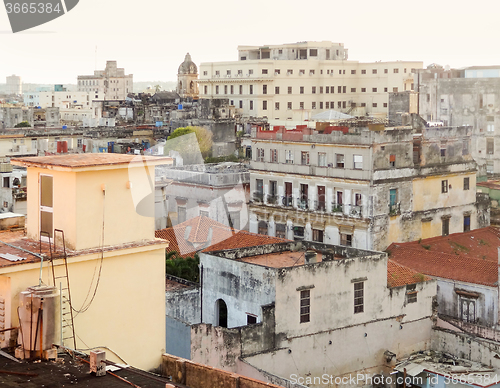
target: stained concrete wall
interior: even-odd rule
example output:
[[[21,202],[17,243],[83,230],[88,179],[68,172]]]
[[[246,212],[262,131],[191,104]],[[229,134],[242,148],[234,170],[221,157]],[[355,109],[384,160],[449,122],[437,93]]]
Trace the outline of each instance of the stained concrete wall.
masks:
[[[475,311],[477,321],[475,323],[484,326],[494,326],[498,324],[498,304],[499,296],[497,287],[490,287],[482,285],[455,281],[440,278],[438,281],[438,290],[437,294],[438,300],[438,313],[448,316],[461,319],[461,310],[460,295],[454,291],[458,290],[480,294],[476,300]]]
[[[201,322],[201,296],[199,287],[192,287],[188,288],[184,288],[177,290],[166,291],[166,316],[191,324],[193,324]]]

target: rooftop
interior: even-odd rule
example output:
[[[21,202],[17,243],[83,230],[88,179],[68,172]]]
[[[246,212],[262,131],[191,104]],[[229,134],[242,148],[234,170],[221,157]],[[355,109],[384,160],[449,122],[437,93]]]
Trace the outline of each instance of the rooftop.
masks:
[[[423,352],[415,353],[395,366],[396,370],[409,376],[414,377],[425,371],[434,374],[444,376],[452,376],[459,386],[461,382],[466,384],[480,387],[484,387],[494,385],[500,383],[500,371],[480,363],[456,357],[446,353],[428,350]]]
[[[148,163],[148,165],[169,164],[173,164],[173,159],[169,157],[158,157],[108,153],[83,153],[79,154],[69,154],[48,156],[36,157],[30,157],[14,158],[10,161],[14,165],[29,167],[37,167],[57,169],[71,169],[104,166],[111,166]]]
[[[406,285],[418,283],[426,281],[431,280],[431,278],[420,273],[412,269],[402,265],[394,261],[389,259],[387,266],[387,286],[390,288],[398,287]]]
[[[47,242],[42,242],[40,247],[40,241],[31,240],[24,236],[24,230],[10,231],[0,231],[0,268],[5,267],[22,264],[40,262],[40,254],[46,257],[50,257],[50,248]],[[108,252],[120,249],[124,249],[161,244],[165,244],[167,242],[159,238],[154,240],[142,241],[110,246],[105,246],[101,251],[101,248],[96,248],[80,250],[74,250],[66,249],[67,256],[72,257],[102,252]],[[56,256],[61,253],[61,248],[60,244],[57,248]],[[51,249],[54,250],[53,244]]]
[[[105,376],[97,377],[91,374],[89,364],[78,359],[73,360],[68,356],[63,356],[57,361],[42,362],[24,361],[18,363],[6,358],[0,358],[0,385],[6,387],[16,387],[21,386],[27,388],[76,386],[84,388],[126,388],[131,386],[130,383],[134,384],[143,388],[165,388],[168,379],[160,377],[140,370],[140,374],[132,372],[133,368],[119,369],[112,372],[126,381],[121,380],[108,372]]]
[[[169,241],[169,245],[168,252],[178,252],[181,257],[187,257],[198,251],[216,251],[247,247],[288,241],[288,240],[270,236],[252,233],[231,228],[223,224],[204,216],[197,216],[173,227],[155,231],[155,236]]]
[[[287,251],[275,253],[258,255],[244,258],[237,260],[244,262],[275,268],[284,268],[296,266],[300,266],[306,264],[305,257],[305,252],[301,251]],[[323,257],[321,253],[317,253],[316,258],[316,262],[321,262]]]
[[[496,287],[498,283],[498,248],[500,244],[500,232],[496,227],[490,227],[478,229],[472,231],[431,238],[419,241],[404,243],[392,243],[387,250],[390,254],[391,260],[426,275],[456,280],[471,283]]]

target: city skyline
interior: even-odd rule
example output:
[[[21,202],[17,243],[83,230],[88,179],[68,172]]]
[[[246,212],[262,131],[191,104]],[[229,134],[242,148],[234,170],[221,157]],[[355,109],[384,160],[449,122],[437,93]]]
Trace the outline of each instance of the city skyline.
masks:
[[[78,75],[93,74],[94,70],[104,68],[106,60],[116,60],[136,82],[157,80],[175,81],[178,67],[188,51],[195,63],[237,60],[237,45],[264,45],[327,40],[344,43],[349,52],[349,59],[364,62],[387,61],[423,61],[425,67],[432,63],[456,68],[480,65],[500,65],[500,59],[489,49],[500,28],[494,21],[495,10],[500,10],[500,5],[480,1],[474,9],[458,9],[426,0],[416,5],[388,0],[383,3],[359,2],[354,6],[347,4],[325,4],[315,0],[305,6],[299,1],[276,1],[271,4],[260,0],[249,4],[236,3],[226,0],[209,3],[194,0],[188,8],[180,4],[146,0],[137,5],[111,0],[99,3],[95,0],[80,1],[73,11],[47,24],[16,34],[11,33],[6,11],[0,11],[0,51],[3,55],[0,67],[0,82],[4,82],[6,76],[17,74],[27,83],[75,83]]]

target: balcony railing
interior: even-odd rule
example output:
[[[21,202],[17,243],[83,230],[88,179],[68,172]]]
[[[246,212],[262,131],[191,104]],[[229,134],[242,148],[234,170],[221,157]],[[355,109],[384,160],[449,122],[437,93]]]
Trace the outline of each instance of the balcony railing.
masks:
[[[355,217],[361,217],[362,215],[362,206],[358,205],[350,205],[350,208],[349,215]]]
[[[390,204],[389,207],[389,214],[390,216],[394,216],[400,214],[400,203],[396,203],[394,204]]]
[[[341,203],[332,202],[332,212],[335,213],[343,213],[344,205]]]
[[[290,207],[293,206],[293,197],[291,196],[286,196],[282,197],[282,205],[286,207]]]
[[[263,193],[259,192],[254,192],[253,195],[253,200],[254,202],[258,202],[262,203],[263,201]]]
[[[309,208],[309,202],[307,198],[302,197],[297,199],[298,208],[304,210],[308,210]]]
[[[314,201],[314,210],[319,211],[326,211],[326,202],[324,201],[316,201],[318,200]]]
[[[278,203],[278,199],[279,197],[275,195],[269,194],[268,193],[267,199],[267,203],[273,205],[279,204]]]

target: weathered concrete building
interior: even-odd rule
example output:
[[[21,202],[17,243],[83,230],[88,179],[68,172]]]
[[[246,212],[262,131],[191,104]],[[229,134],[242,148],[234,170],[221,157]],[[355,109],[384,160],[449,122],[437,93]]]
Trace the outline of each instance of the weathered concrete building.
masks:
[[[454,69],[446,70],[439,66],[431,66],[425,70],[421,70],[416,77],[419,94],[419,114],[428,121],[435,122],[442,122],[444,126],[458,126],[467,125],[473,128],[471,154],[479,165],[486,165],[487,174],[500,174],[500,154],[494,151],[500,147],[500,66],[476,66],[458,70]]]
[[[27,122],[31,128],[33,127],[34,121],[33,112],[33,108],[13,106],[11,107],[0,107],[0,129],[14,128],[18,124],[22,122]]]
[[[248,229],[248,214],[247,207],[248,189],[250,176],[247,166],[236,163],[225,163],[221,164],[207,164],[168,168],[157,167],[155,188],[156,224],[156,230],[179,224],[189,219],[199,216],[206,216],[227,226],[231,225],[237,229]]]
[[[200,253],[201,288],[179,288],[172,292],[167,292],[167,314],[179,321],[191,326],[189,339],[191,360],[234,372],[253,376],[288,387],[295,383],[311,386],[337,386],[331,381],[318,380],[325,374],[332,377],[360,373],[370,375],[377,373],[390,374],[395,360],[417,350],[426,350],[430,345],[433,309],[432,305],[436,290],[436,281],[389,260],[386,253],[308,242],[300,243],[287,242],[277,244]]]
[[[303,127],[291,130],[276,126],[271,130],[257,129],[252,135],[252,157],[250,175],[250,190],[251,194],[249,231],[291,239],[315,241],[367,249],[384,250],[391,242],[402,242],[474,229],[489,225],[488,213],[483,212],[487,205],[476,201],[476,164],[470,154],[471,127],[428,128],[420,124],[418,116],[407,116],[412,125],[394,127],[369,118],[338,121],[335,125],[319,131]]]

